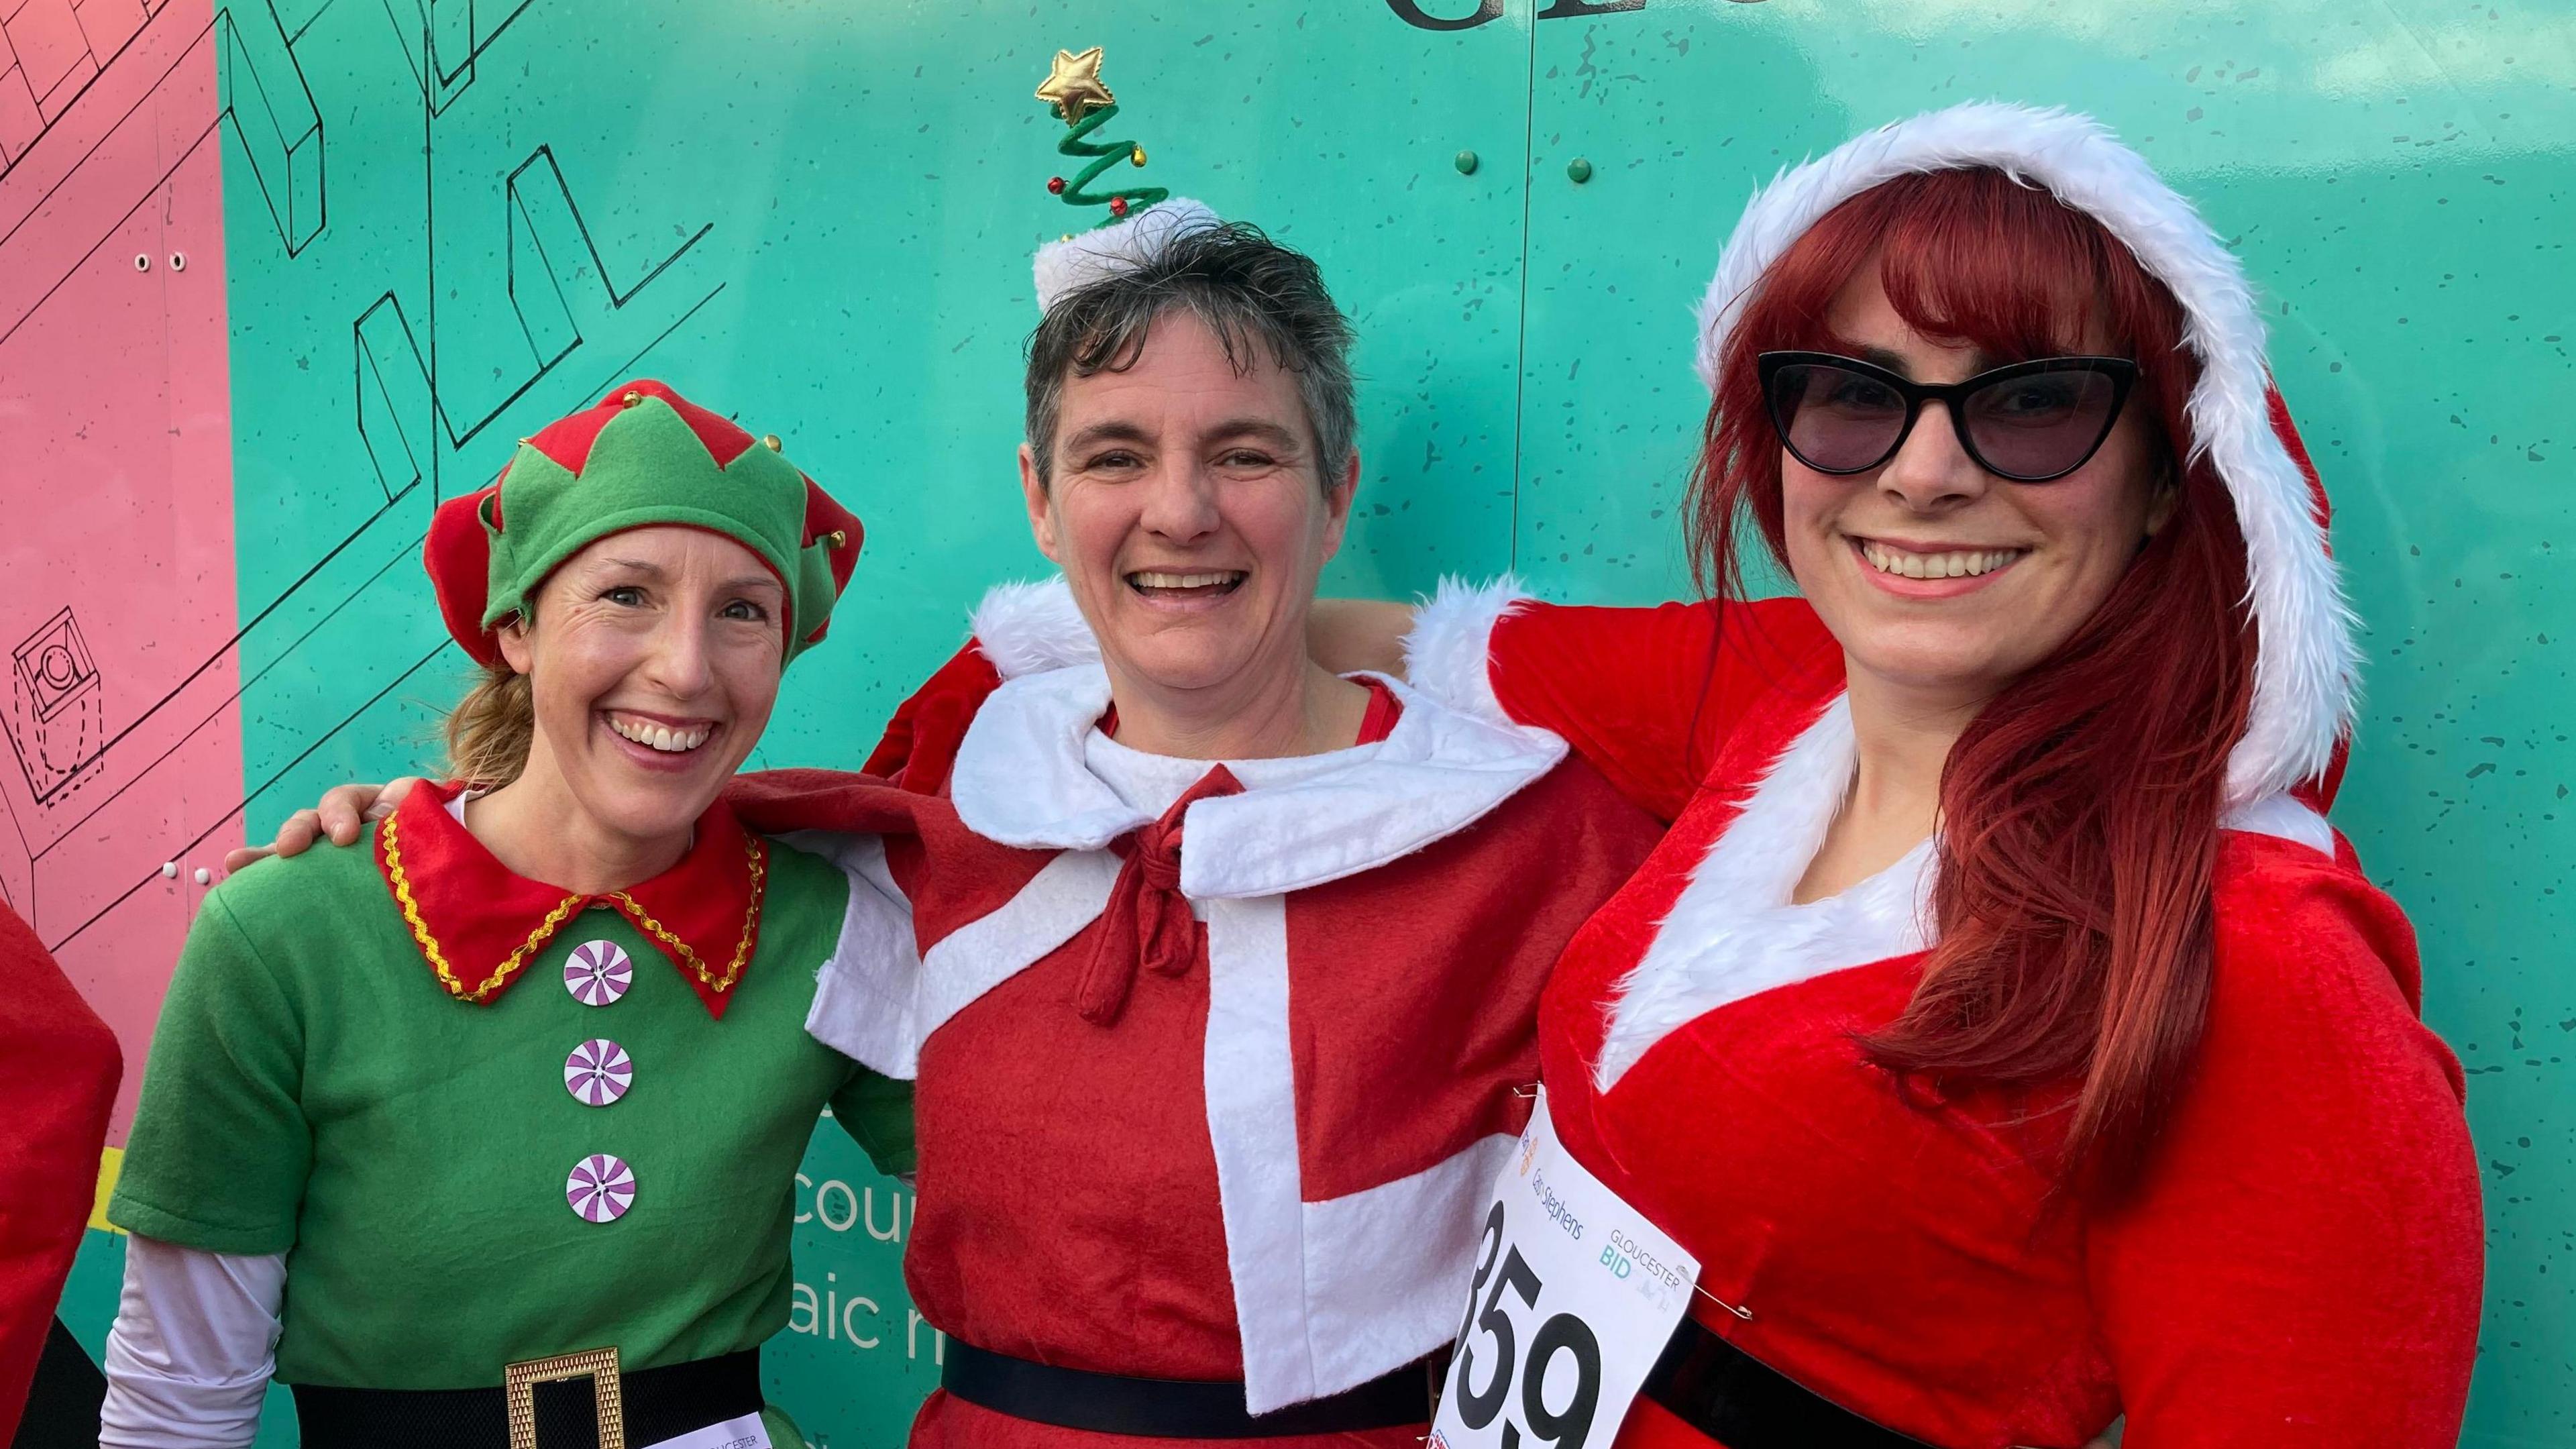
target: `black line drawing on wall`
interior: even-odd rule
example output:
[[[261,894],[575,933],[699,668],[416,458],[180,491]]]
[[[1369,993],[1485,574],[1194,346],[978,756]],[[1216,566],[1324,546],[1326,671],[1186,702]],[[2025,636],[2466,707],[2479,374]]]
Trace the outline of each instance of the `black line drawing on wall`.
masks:
[[[116,648],[93,654],[81,599],[46,599],[31,631],[13,640],[9,692],[0,723],[20,778],[0,793],[0,897],[30,916],[51,948],[69,945],[237,823],[265,791],[395,696],[446,650],[434,645],[350,674],[319,665],[382,610],[418,608],[399,594],[452,461],[514,413],[575,406],[566,369],[605,334],[633,366],[722,292],[721,282],[674,291],[683,260],[713,228],[701,222],[662,257],[617,276],[577,198],[578,171],[541,143],[505,172],[477,174],[474,153],[440,146],[440,119],[470,94],[485,61],[534,1],[376,0],[389,24],[368,30],[352,0],[240,0],[191,23],[187,0],[153,0],[159,33],[141,25],[33,131],[9,132],[8,86],[24,63],[14,30],[47,6],[83,17],[122,0],[26,0],[0,28],[15,58],[0,84],[0,350],[76,276],[104,264],[98,251],[226,126],[238,146],[224,189],[256,193],[287,259],[309,266],[329,234],[325,125],[298,46],[386,43],[418,89],[368,92],[365,104],[416,105],[422,133],[419,250],[411,279],[392,254],[393,282],[352,320],[349,413],[314,425],[350,427],[377,475],[364,504],[345,498],[332,542],[265,601],[241,601],[246,619],[157,698],[113,717]],[[506,302],[527,350],[516,364],[476,358],[474,397],[464,399],[442,373],[440,226],[498,229],[500,268],[466,267],[463,286]],[[322,704],[249,724],[250,779],[180,823],[127,824],[208,728],[239,716],[245,694],[285,681]],[[68,869],[65,842],[106,832],[116,840],[114,870]],[[158,169],[139,169],[117,150],[120,135],[159,122]],[[84,198],[87,230],[68,234],[58,218],[65,197]],[[593,395],[616,380],[583,370],[580,386]],[[260,239],[237,232],[226,245],[237,253]]]
[[[9,742],[32,794],[42,803],[66,786],[97,749],[101,715],[98,670],[68,606],[12,650],[12,719],[20,726],[8,732]]]

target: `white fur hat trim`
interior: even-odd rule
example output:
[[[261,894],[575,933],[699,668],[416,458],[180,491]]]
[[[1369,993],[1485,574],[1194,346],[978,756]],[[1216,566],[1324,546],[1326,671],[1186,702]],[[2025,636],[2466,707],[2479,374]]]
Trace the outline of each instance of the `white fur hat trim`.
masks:
[[[1034,277],[1041,312],[1051,309],[1058,299],[1082,286],[1146,264],[1176,237],[1222,224],[1212,209],[1194,200],[1174,198],[1149,206],[1117,222],[1042,245],[1034,255]]]
[[[1842,201],[1904,174],[1989,166],[2041,187],[2100,222],[2175,294],[2186,315],[2185,341],[2202,363],[2201,377],[2187,405],[2195,453],[2210,460],[2230,490],[2249,549],[2250,600],[2261,641],[2248,729],[2230,759],[2227,801],[2236,806],[2309,782],[2324,773],[2354,709],[2358,661],[2355,628],[2308,483],[2271,422],[2265,331],[2240,262],[2186,200],[2096,120],[2062,110],[1980,101],[1889,124],[1780,174],[1751,198],[1698,310],[1697,372],[1712,388],[1728,336],[1759,280],[1799,237]]]

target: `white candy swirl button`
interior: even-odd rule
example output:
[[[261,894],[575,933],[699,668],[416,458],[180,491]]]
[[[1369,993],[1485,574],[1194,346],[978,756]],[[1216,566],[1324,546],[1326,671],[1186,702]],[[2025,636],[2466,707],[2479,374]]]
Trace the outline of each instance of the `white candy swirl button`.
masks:
[[[578,1046],[568,1055],[564,1067],[565,1088],[578,1100],[593,1107],[603,1107],[621,1099],[632,1083],[633,1067],[628,1053],[611,1039],[593,1039]]]
[[[623,1159],[608,1154],[594,1154],[577,1165],[568,1178],[566,1188],[568,1202],[576,1214],[593,1223],[605,1223],[623,1216],[631,1205],[636,1191],[636,1178]]]
[[[603,1006],[615,1003],[626,993],[632,982],[633,967],[628,953],[614,942],[606,939],[594,939],[575,948],[564,967],[565,988],[575,999],[588,1006]]]

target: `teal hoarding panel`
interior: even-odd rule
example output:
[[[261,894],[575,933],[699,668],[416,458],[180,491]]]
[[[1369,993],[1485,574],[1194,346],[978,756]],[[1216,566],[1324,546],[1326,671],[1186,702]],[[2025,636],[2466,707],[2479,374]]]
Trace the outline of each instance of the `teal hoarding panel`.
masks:
[[[936,1384],[942,1341],[911,1306],[902,1283],[900,1255],[911,1231],[914,1197],[910,1190],[877,1175],[853,1142],[828,1120],[818,1128],[799,1178],[794,1253],[796,1268],[789,1324],[763,1351],[772,1395],[824,1449],[900,1445],[917,1404]]]
[[[1334,589],[1386,595],[1514,566],[1554,596],[1637,602],[1686,587],[1674,510],[1703,400],[1689,372],[1690,311],[1746,193],[1777,169],[1869,125],[1951,100],[1997,96],[2093,110],[2148,153],[2244,254],[2274,329],[2279,378],[2338,500],[2336,539],[2369,638],[2366,706],[2337,820],[2424,933],[2428,1014],[2466,1059],[2491,1217],[2489,1311],[2469,1443],[2576,1445],[2566,1208],[2576,1172],[2567,1075],[2576,1001],[2554,943],[2566,937],[2566,613],[2555,562],[2570,547],[2565,431],[2576,19],[2562,4],[2183,0],[2155,7],[2038,0],[1347,0],[1343,3],[783,4],[253,0],[219,17],[238,560],[244,780],[253,836],[329,783],[416,767],[465,667],[438,631],[415,554],[432,503],[489,480],[516,438],[632,374],[659,375],[771,432],[867,518],[870,545],[831,643],[798,667],[757,763],[854,764],[902,690],[958,642],[964,609],[988,583],[1037,571],[1011,483],[1031,246],[1088,219],[1045,196],[1057,127],[1030,96],[1054,49],[1102,44],[1149,182],[1262,222],[1318,256],[1362,330],[1364,487]],[[824,1124],[800,1181],[796,1316],[770,1352],[776,1396],[833,1445],[888,1446],[935,1369],[938,1343],[902,1298],[897,1261],[912,1201]],[[111,1310],[118,1244],[94,1233],[65,1311],[93,1348]]]

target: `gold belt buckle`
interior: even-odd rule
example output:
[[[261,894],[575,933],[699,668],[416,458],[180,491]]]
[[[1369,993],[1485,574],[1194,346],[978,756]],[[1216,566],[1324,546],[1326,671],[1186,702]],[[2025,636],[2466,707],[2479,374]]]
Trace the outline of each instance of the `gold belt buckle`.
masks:
[[[594,1403],[599,1449],[627,1449],[622,1415],[622,1386],[618,1350],[614,1346],[510,1364],[505,1367],[505,1401],[511,1449],[538,1449],[534,1419],[533,1386],[541,1384],[588,1376],[594,1380]]]

